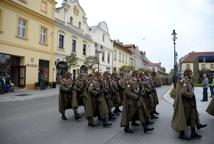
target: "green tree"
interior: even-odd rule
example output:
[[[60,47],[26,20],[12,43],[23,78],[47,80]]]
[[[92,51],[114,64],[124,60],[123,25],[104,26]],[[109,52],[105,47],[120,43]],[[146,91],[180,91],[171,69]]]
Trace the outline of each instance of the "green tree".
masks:
[[[130,72],[135,69],[133,68],[135,67],[127,65],[123,65],[122,67],[121,65],[120,72],[121,72],[129,73]]]
[[[97,57],[93,56],[88,56],[88,58],[87,56],[84,62],[84,63],[87,67],[89,70],[93,70],[93,66],[96,64],[98,64],[98,62]]]
[[[73,67],[77,65],[77,60],[78,60],[75,53],[71,53],[71,55],[65,57],[66,61],[68,65],[69,71],[71,68],[72,67]]]

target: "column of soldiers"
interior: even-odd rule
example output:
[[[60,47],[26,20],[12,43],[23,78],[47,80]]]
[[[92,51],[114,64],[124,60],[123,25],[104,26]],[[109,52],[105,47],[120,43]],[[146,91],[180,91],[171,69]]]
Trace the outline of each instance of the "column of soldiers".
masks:
[[[108,72],[104,72],[102,75],[100,72],[96,72],[93,74],[80,74],[76,79],[72,78],[72,74],[68,72],[66,73],[60,83],[59,102],[59,111],[61,114],[63,120],[67,120],[65,113],[66,109],[72,109],[76,120],[80,119],[81,117],[77,110],[79,106],[83,106],[85,111],[85,116],[88,121],[88,126],[92,127],[96,127],[95,117],[103,123],[103,127],[109,127],[113,124],[109,121],[114,121],[121,112],[122,112],[121,121],[121,127],[124,127],[124,131],[127,133],[132,133],[134,132],[129,125],[136,126],[142,125],[145,133],[154,129],[150,126],[154,123],[151,119],[157,119],[159,114],[156,110],[156,106],[158,105],[158,98],[153,79],[148,72],[142,73],[137,71],[133,71],[131,76],[124,73],[120,73],[119,77],[116,73],[111,74]],[[123,106],[123,110],[121,111],[119,107]],[[140,124],[136,122],[140,120]]]

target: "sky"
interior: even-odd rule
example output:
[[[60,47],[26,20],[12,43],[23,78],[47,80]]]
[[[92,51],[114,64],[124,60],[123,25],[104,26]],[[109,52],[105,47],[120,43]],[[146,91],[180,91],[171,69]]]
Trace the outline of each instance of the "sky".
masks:
[[[118,39],[125,44],[134,44],[138,46],[140,50],[145,51],[148,59],[153,62],[161,62],[162,66],[164,66],[168,73],[172,67],[173,69],[174,61],[174,53],[172,35],[171,35],[174,28],[177,34],[176,49],[178,55],[178,59],[192,51],[214,51],[214,0],[79,0],[80,4],[85,11],[88,25],[91,26],[97,25],[101,21],[105,21],[108,26],[111,39],[116,40]],[[55,0],[58,1],[57,8],[63,0]]]

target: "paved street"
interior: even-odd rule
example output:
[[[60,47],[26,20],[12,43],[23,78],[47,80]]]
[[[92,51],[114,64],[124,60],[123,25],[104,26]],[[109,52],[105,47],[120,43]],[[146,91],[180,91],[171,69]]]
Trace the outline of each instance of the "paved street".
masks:
[[[97,127],[93,128],[88,127],[85,117],[78,121],[74,120],[72,111],[68,109],[67,113],[66,113],[69,119],[66,121],[61,121],[61,116],[58,111],[58,96],[45,97],[26,101],[8,102],[0,103],[0,113],[1,117],[0,122],[0,143],[3,144],[173,144],[191,143],[198,144],[209,144],[213,143],[214,118],[210,116],[204,112],[208,103],[209,102],[203,103],[199,101],[202,93],[201,89],[196,88],[196,93],[200,115],[202,123],[207,123],[208,127],[198,132],[203,135],[202,140],[194,140],[187,142],[178,139],[178,134],[174,131],[170,127],[173,108],[167,95],[162,96],[169,90],[170,86],[165,86],[157,89],[158,94],[160,99],[160,103],[158,107],[158,111],[160,112],[160,116],[154,125],[155,130],[153,132],[146,134],[143,131],[141,127],[134,128],[136,132],[133,134],[127,134],[119,127],[120,121],[120,117],[116,120],[111,128],[103,128],[101,123],[97,123],[98,125]],[[82,113],[83,109],[78,110]]]

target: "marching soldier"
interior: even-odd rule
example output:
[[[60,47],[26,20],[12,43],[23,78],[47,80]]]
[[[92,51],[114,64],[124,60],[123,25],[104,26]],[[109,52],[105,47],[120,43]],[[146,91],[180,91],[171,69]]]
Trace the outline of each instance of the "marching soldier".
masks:
[[[76,80],[76,87],[77,97],[78,105],[80,106],[84,106],[84,110],[86,108],[87,90],[88,92],[87,87],[88,89],[87,82],[88,84],[86,77],[86,75],[84,74],[80,74]]]
[[[90,85],[89,85],[87,98],[86,107],[86,117],[88,121],[88,126],[94,127],[95,126],[93,117],[98,116],[103,120],[103,127],[107,127],[112,125],[113,124],[109,123],[107,119],[109,111],[103,94],[101,90],[101,73],[99,72],[95,72],[95,75],[93,80],[92,80]]]
[[[74,115],[76,120],[80,118],[81,118],[77,111],[78,105],[77,100],[75,87],[75,83],[72,79],[71,76],[72,74],[68,72],[66,72],[63,79],[61,80],[60,84],[59,101],[59,111],[62,115],[62,119],[65,120],[67,120],[65,113],[65,110],[71,108],[73,109]]]
[[[138,76],[137,71],[133,71],[132,74],[132,78],[128,83],[126,91],[124,96],[123,103],[123,109],[121,119],[121,127],[124,127],[124,131],[127,133],[133,133],[133,129],[132,131],[129,127],[129,122],[135,120],[140,119],[141,123],[143,124],[145,122],[143,117],[141,109],[137,109],[140,107],[138,107],[139,99],[138,92],[140,88],[139,84],[137,80],[138,80]],[[143,125],[144,131],[145,132],[153,130],[154,129],[150,128],[146,127],[146,125]]]
[[[180,132],[179,138],[181,139],[188,140],[196,138],[200,138],[201,136],[196,132],[195,128],[199,122],[198,114],[196,106],[195,96],[193,90],[191,79],[192,71],[187,69],[184,73],[184,77],[180,82],[179,80],[176,86],[176,98],[174,104],[174,112],[172,122],[172,128]],[[191,137],[189,137],[185,134],[185,130],[187,126],[190,126],[191,128]],[[204,125],[199,124],[202,126]]]

